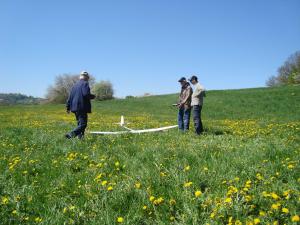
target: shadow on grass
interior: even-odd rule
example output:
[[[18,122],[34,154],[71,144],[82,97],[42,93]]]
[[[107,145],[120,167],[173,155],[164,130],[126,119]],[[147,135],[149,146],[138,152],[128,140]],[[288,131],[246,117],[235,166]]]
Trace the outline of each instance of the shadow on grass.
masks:
[[[204,128],[204,132],[207,134],[216,135],[216,136],[225,135],[232,134],[232,132],[227,130],[224,130],[216,128]]]

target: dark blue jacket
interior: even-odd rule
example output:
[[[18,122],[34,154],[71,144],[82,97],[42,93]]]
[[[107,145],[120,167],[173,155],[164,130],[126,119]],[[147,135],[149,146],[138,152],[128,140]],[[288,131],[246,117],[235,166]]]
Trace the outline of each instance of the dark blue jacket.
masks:
[[[68,99],[66,105],[68,111],[74,112],[91,113],[91,104],[90,99],[92,99],[96,97],[90,93],[90,89],[89,85],[87,81],[80,79],[82,80],[77,81],[75,84],[72,88]]]

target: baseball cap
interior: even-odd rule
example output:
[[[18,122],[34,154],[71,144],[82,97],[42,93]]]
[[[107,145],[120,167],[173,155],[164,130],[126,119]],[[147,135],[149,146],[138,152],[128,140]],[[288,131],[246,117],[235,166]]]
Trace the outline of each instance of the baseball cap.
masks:
[[[85,71],[82,71],[80,74],[80,75],[89,77],[89,73]]]
[[[177,81],[180,82],[186,81],[186,78],[185,77],[182,77]]]
[[[198,81],[198,80],[197,76],[192,76],[189,80],[189,81],[193,81],[194,80]]]

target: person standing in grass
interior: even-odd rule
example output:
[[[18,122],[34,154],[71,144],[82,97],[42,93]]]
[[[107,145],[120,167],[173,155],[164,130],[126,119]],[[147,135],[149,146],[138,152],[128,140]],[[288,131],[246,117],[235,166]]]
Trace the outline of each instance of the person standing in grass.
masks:
[[[82,139],[84,136],[85,130],[87,126],[88,118],[88,113],[91,113],[91,104],[90,100],[95,98],[95,95],[90,94],[90,89],[88,81],[90,77],[88,73],[84,71],[80,73],[80,75],[79,79],[72,88],[69,97],[67,101],[66,106],[67,113],[70,113],[70,111],[74,113],[77,121],[77,125],[78,125],[75,129],[65,135],[66,139],[70,139],[74,137],[79,137],[77,138]]]
[[[190,119],[191,109],[191,97],[193,92],[191,87],[189,83],[187,81],[185,77],[183,77],[178,81],[181,85],[181,91],[179,97],[179,101],[177,105],[179,110],[178,113],[178,124],[179,128],[181,131],[185,131],[189,130]]]
[[[194,91],[193,91],[191,104],[193,111],[193,116],[195,131],[196,134],[200,135],[203,131],[203,126],[201,118],[201,114],[203,103],[203,102],[205,95],[205,89],[198,81],[198,80],[197,76],[192,76],[189,80],[194,86]]]

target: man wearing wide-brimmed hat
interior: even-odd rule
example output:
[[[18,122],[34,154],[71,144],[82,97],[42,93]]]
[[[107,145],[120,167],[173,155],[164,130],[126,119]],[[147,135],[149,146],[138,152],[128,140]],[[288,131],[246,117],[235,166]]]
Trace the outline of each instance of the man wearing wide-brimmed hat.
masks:
[[[183,77],[178,80],[178,81],[181,85],[181,91],[179,96],[179,100],[177,105],[179,109],[178,114],[178,126],[181,131],[185,131],[189,130],[190,117],[191,109],[191,103],[192,89],[190,85],[187,81],[185,77]]]
[[[72,88],[68,99],[66,104],[67,112],[68,113],[70,113],[70,111],[74,113],[77,121],[77,127],[69,133],[68,133],[64,136],[69,139],[75,137],[79,137],[77,138],[82,139],[84,136],[85,130],[87,126],[88,117],[87,113],[91,113],[91,104],[90,100],[95,98],[95,95],[90,94],[90,89],[88,81],[90,77],[87,71],[82,71],[80,75],[79,79]]]

